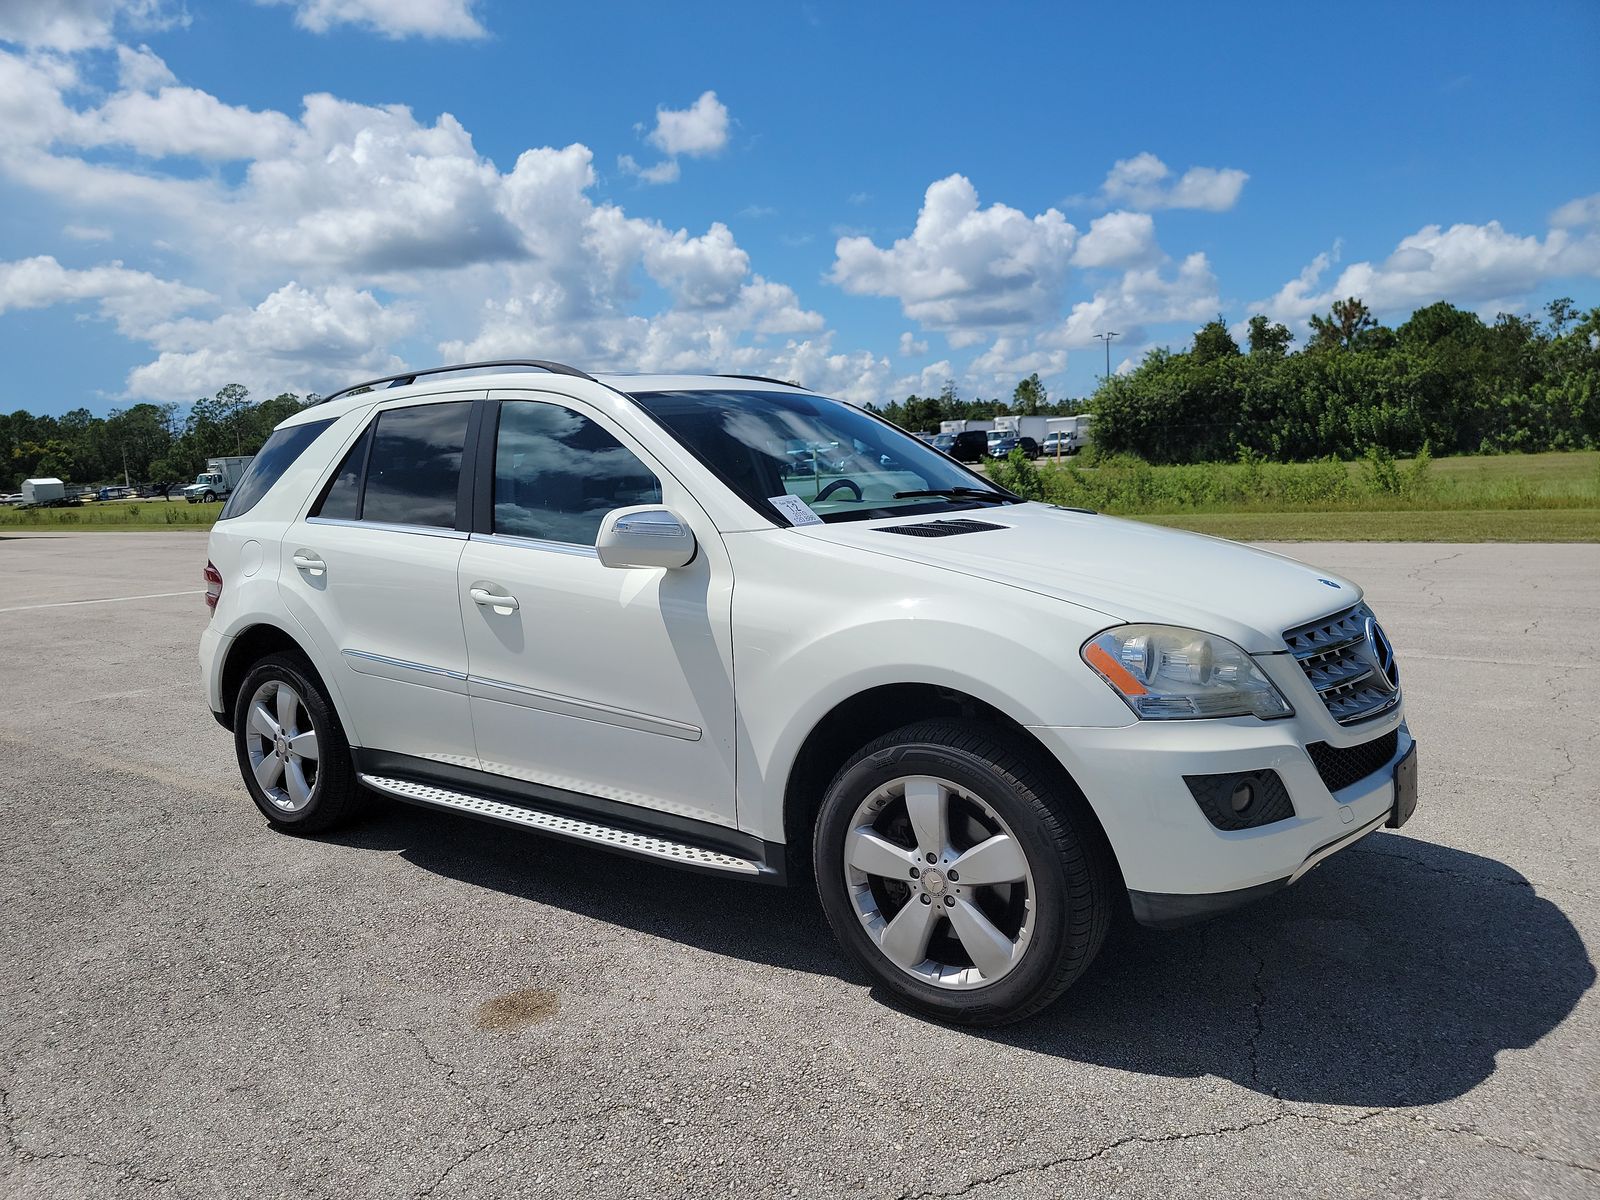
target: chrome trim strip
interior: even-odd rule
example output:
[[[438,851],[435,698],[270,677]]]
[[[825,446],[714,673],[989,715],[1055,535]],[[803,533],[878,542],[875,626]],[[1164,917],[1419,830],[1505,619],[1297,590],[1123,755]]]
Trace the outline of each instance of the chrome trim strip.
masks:
[[[305,518],[306,524],[314,524],[398,533],[415,534],[459,540],[467,540],[468,534],[462,531],[437,527],[399,524],[361,520],[352,520],[311,516]]]
[[[343,649],[341,653],[353,671],[365,675],[438,688],[460,694],[468,694],[467,674],[435,666],[352,649]],[[426,676],[428,680],[417,679],[418,675]]]
[[[531,709],[689,741],[699,741],[703,732],[698,726],[648,714],[543,691],[504,681],[469,674],[467,678],[467,692],[469,696]]]
[[[764,869],[756,862],[689,844],[580,819],[552,814],[442,787],[362,773],[359,778],[365,785],[412,803],[454,811],[650,859],[729,874],[753,877],[762,875]]]
[[[597,550],[592,546],[558,542],[501,534],[472,533],[468,539],[474,542],[525,549],[545,551],[598,559]]]
[[[1392,804],[1384,812],[1363,826],[1311,852],[1299,867],[1292,873],[1287,882],[1292,885],[1313,868],[1333,854],[1345,848],[1374,831],[1387,821],[1393,808]]]

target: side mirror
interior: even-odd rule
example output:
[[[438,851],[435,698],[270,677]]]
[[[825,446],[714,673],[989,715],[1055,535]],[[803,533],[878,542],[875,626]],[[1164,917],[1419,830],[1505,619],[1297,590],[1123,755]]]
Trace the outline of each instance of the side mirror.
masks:
[[[693,560],[697,551],[696,539],[686,523],[669,509],[652,505],[627,507],[611,511],[603,519],[596,541],[596,550],[602,565],[613,568],[658,568],[673,569],[685,566]]]

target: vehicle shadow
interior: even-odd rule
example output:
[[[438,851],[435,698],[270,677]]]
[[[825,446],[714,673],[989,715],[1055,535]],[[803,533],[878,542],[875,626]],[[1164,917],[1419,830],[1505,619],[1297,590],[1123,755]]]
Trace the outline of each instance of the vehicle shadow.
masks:
[[[1378,834],[1333,859],[1297,885],[1246,910],[1201,926],[1166,933],[1119,926],[1092,970],[1052,1009],[1018,1025],[972,1033],[1004,1045],[1134,1072],[1177,1077],[1214,1075],[1286,1100],[1381,1108],[1432,1104],[1462,1095],[1494,1073],[1498,1053],[1531,1046],[1561,1023],[1597,978],[1579,934],[1559,907],[1498,861],[1393,834]],[[858,980],[862,977],[838,950],[810,888],[777,889],[679,871],[395,804],[336,842],[394,852],[423,870],[721,954],[785,969]]]

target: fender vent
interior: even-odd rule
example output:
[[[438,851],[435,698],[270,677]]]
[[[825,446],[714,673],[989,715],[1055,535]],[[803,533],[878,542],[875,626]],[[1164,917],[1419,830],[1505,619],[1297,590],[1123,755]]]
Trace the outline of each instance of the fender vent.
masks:
[[[1001,525],[970,519],[946,519],[931,522],[882,528],[881,532],[918,537],[943,537],[1001,529],[1007,527]]]

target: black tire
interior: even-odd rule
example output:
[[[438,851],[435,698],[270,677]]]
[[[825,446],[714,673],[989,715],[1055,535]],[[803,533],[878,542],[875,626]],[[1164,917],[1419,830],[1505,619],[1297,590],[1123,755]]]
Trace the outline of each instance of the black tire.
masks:
[[[212,503],[216,502],[218,496],[212,491],[209,490],[204,493],[204,497],[205,502]]]
[[[1117,872],[1102,834],[1076,797],[1060,795],[1034,749],[995,727],[969,721],[940,719],[919,722],[889,733],[862,749],[841,768],[825,793],[814,832],[814,860],[820,899],[837,939],[870,976],[907,1007],[941,1020],[964,1025],[1000,1025],[1023,1019],[1050,1005],[1085,972],[1102,946],[1115,912],[1112,887]],[[867,931],[846,879],[845,851],[859,805],[880,788],[899,777],[922,775],[943,778],[979,796],[1009,827],[1024,853],[1033,883],[1033,934],[1019,959],[992,983],[965,990],[950,990],[924,981],[891,962]]]
[[[365,797],[358,783],[347,738],[319,679],[300,655],[281,653],[259,659],[244,679],[235,698],[233,722],[236,757],[246,787],[259,810],[276,830],[298,834],[320,833],[344,824],[361,814]],[[318,758],[309,801],[297,811],[286,811],[272,801],[257,781],[249,755],[250,701],[263,684],[276,681],[288,684],[296,692],[317,736]]]

